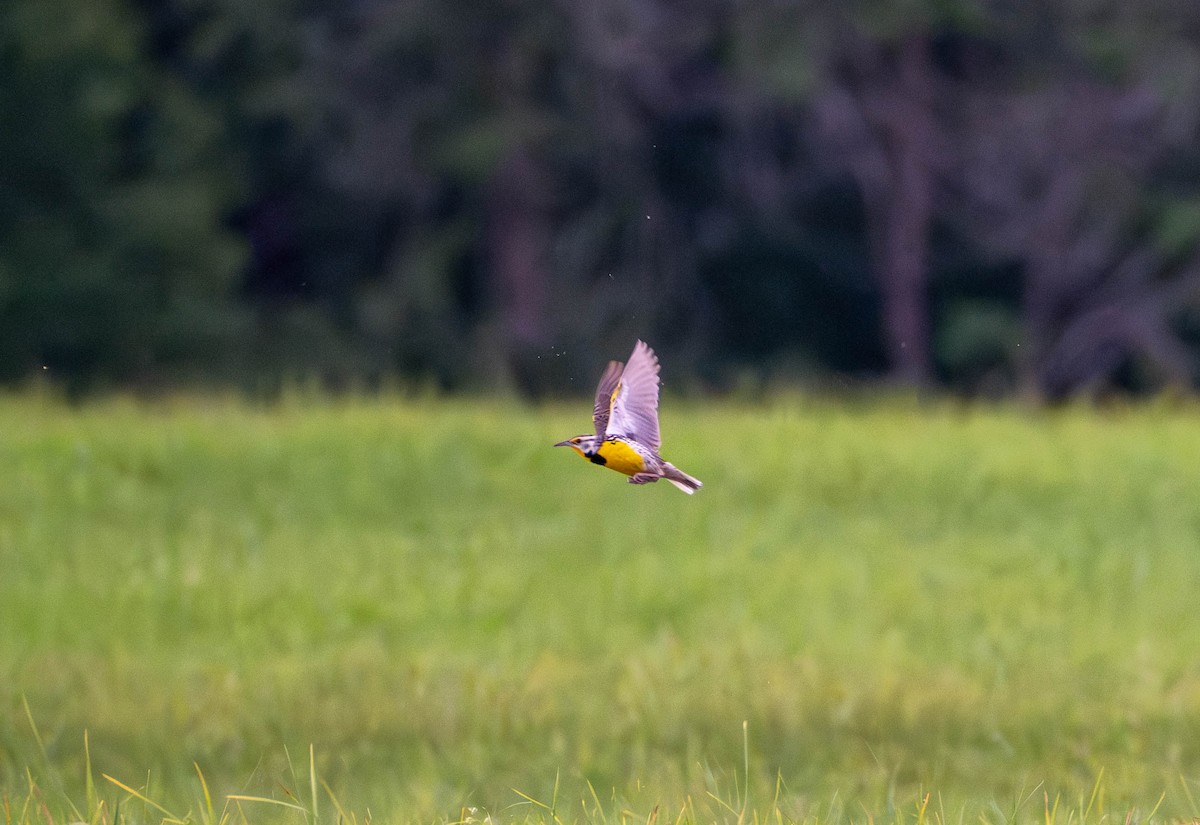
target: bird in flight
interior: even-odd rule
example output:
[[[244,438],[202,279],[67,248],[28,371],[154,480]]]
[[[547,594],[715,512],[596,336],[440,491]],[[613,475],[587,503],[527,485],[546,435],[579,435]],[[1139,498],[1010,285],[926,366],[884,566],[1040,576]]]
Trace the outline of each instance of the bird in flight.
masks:
[[[595,433],[576,436],[554,445],[569,447],[590,462],[626,474],[631,484],[645,484],[664,479],[690,495],[702,486],[701,482],[664,460],[658,453],[661,443],[658,414],[660,364],[653,350],[639,339],[626,364],[610,360],[597,388],[593,416]]]

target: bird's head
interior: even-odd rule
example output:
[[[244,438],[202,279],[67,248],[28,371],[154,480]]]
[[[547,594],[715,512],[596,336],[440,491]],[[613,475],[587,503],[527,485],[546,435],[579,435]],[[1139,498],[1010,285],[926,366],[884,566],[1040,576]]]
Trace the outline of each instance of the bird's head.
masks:
[[[598,446],[595,434],[583,434],[557,443],[553,446],[559,447],[563,446],[572,448],[583,457],[589,459],[595,455]]]

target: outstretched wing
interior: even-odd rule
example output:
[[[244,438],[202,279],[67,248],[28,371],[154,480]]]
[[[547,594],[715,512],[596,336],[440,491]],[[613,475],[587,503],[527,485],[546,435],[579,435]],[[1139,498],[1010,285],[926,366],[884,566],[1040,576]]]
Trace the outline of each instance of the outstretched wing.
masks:
[[[656,451],[660,448],[660,435],[657,409],[659,397],[659,361],[651,348],[639,339],[620,377],[613,401],[609,430],[612,434],[625,436]]]
[[[622,375],[624,364],[618,361],[610,361],[600,380],[597,388],[593,416],[596,437],[601,441],[605,438],[610,419],[613,403],[613,396]]]

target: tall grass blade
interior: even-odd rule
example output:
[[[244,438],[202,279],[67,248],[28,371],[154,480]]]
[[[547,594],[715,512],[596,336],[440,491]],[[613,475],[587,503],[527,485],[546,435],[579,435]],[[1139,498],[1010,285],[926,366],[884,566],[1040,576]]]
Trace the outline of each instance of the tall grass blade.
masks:
[[[743,782],[744,788],[741,809],[738,820],[739,824],[744,822],[749,803],[749,784],[750,780],[749,771],[749,753],[748,730],[748,720],[744,719],[742,724],[743,742]]]
[[[99,808],[96,800],[94,783],[90,753],[90,747],[88,731],[85,728],[84,733],[85,779],[85,801],[86,807],[89,812],[95,812]]]
[[[252,795],[234,794],[229,794],[226,798],[230,800],[241,802],[243,801],[263,804],[267,804],[294,810],[304,813],[307,815],[310,813],[309,809],[301,805],[271,798]]]
[[[352,823],[356,820],[353,815],[346,812],[332,789],[323,778],[321,784],[338,814],[339,822]]]
[[[1191,815],[1195,818],[1200,817],[1200,806],[1197,806],[1186,777],[1180,774],[1180,782],[1191,809]]]
[[[194,769],[200,782],[207,815],[207,822],[211,825],[216,825],[216,819],[215,812],[208,784],[204,775],[197,762],[193,762]]]
[[[311,812],[313,823],[319,822],[319,807],[317,791],[317,780],[315,768],[315,756],[314,745],[310,742],[309,755],[309,783],[311,806]]]
[[[1101,766],[1094,784],[1089,801],[1082,815],[1082,819],[1086,821],[1096,804],[1098,798],[1102,799],[1101,794],[1102,784],[1105,768]],[[1103,813],[1101,809],[1099,813]]]
[[[102,777],[119,788],[138,800],[163,814],[167,821],[174,822],[183,822],[184,820],[174,814],[157,802],[151,799],[142,793],[109,775],[105,773],[101,773]]]

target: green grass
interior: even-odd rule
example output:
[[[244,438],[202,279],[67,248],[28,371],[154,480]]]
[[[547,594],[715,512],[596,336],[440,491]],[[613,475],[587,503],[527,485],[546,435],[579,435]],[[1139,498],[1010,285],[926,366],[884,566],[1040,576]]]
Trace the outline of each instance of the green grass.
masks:
[[[587,427],[586,404],[538,410],[504,402],[290,400],[266,409],[230,401],[100,402],[77,409],[32,394],[0,400],[0,821],[336,822],[485,821],[759,821],[952,823],[1172,821],[1200,814],[1200,558],[1200,408],[1041,412],[891,402],[839,405],[786,397],[766,407],[665,403],[666,456],[707,485],[691,498],[664,484],[639,488],[548,445]]]

